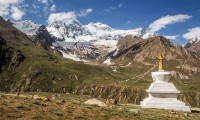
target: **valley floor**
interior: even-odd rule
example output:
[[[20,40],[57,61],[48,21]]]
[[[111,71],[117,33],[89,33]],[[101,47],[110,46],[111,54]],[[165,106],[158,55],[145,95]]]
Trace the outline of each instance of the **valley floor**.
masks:
[[[34,97],[41,96],[45,96],[42,98],[53,95],[51,93],[23,93],[18,96],[14,94],[4,93],[0,93],[0,119],[3,120],[41,120],[41,119],[48,120],[67,120],[71,120],[75,119],[80,120],[180,120],[200,120],[200,114],[198,111],[194,111],[191,113],[178,112],[174,112],[166,110],[152,109],[144,109],[136,105],[130,104],[121,104],[114,106],[100,107],[96,105],[90,105],[83,103],[87,100],[93,98],[90,96],[73,95],[69,95],[63,96],[64,95],[55,94],[55,99],[52,98],[50,101],[46,101],[32,98],[34,94]],[[104,101],[104,100],[99,98],[99,100]]]

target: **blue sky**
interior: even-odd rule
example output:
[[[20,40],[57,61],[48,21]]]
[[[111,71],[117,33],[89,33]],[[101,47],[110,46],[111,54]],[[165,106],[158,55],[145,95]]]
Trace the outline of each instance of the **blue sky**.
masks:
[[[181,22],[177,22],[172,24],[168,24],[163,28],[157,31],[160,35],[179,35],[173,42],[180,44],[186,42],[186,39],[181,36],[189,31],[187,30],[196,27],[200,27],[200,0],[17,0],[18,2],[16,6],[23,11],[23,15],[19,17],[16,16],[17,19],[12,18],[10,19],[17,20],[24,20],[29,19],[39,23],[47,25],[47,21],[50,14],[54,13],[75,11],[76,13],[89,8],[92,9],[92,12],[86,15],[81,17],[76,18],[83,24],[87,24],[90,22],[101,22],[107,24],[112,27],[120,29],[132,29],[138,27],[144,27],[148,28],[150,24],[164,16],[170,15],[171,16],[177,15],[179,14],[191,16],[191,17]],[[10,14],[6,15],[1,13],[1,8],[0,10],[0,15],[10,18],[9,17]],[[0,5],[3,0],[0,0]]]

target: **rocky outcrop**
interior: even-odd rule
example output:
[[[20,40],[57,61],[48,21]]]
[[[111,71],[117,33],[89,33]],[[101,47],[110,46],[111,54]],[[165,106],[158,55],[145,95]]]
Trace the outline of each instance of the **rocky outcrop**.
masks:
[[[136,88],[129,88],[117,86],[111,85],[107,86],[102,86],[84,87],[83,89],[84,93],[82,94],[88,94],[93,96],[94,97],[98,98],[98,97],[106,99],[116,99],[120,102],[124,102],[129,103],[139,104],[141,100],[147,96],[147,94],[145,90],[143,90]]]
[[[200,93],[194,92],[181,92],[181,94],[179,94],[178,99],[179,99],[186,103],[187,105],[195,107],[200,107]]]
[[[6,41],[3,37],[3,35],[2,37],[0,32],[0,46],[2,46],[6,45]]]
[[[49,33],[44,25],[42,25],[38,28],[38,32],[37,30],[36,35],[34,35],[30,36],[31,39],[33,43],[47,50],[51,48],[49,47],[53,45],[51,44],[56,41],[54,40],[57,38],[52,37]]]
[[[30,68],[29,71],[28,71],[22,75],[20,79],[16,84],[17,85],[12,87],[14,88],[10,91],[21,91],[26,92],[30,90],[31,88],[32,80],[36,78],[41,75],[41,71],[37,69],[34,69]]]
[[[8,68],[10,69],[13,68],[18,67],[20,63],[24,61],[26,58],[22,53],[20,50],[16,50],[18,51],[15,51],[12,58]]]
[[[6,41],[1,35],[0,38],[0,66],[4,64],[9,64],[8,67],[8,69],[15,68],[13,67],[18,67],[20,63],[24,61],[26,58],[22,53],[20,50],[16,50],[12,47],[7,46]]]
[[[189,79],[190,77],[190,76],[182,74],[182,73],[175,71],[169,71],[173,78],[174,77],[176,79]]]
[[[185,48],[199,55],[200,55],[200,39],[196,38],[193,39],[189,41],[189,42],[184,45],[184,49]]]

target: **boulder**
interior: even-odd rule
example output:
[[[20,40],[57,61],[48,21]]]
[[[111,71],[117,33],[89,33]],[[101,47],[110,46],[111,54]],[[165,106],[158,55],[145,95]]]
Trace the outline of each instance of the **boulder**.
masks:
[[[103,102],[94,98],[92,99],[90,99],[85,102],[87,104],[93,105],[97,105],[101,107],[106,107],[107,105]]]

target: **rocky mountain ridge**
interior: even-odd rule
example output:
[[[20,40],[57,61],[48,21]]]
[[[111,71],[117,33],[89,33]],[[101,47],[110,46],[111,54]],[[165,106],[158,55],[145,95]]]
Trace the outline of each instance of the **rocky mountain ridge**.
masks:
[[[46,28],[49,33],[54,39],[54,41],[52,41],[52,48],[58,49],[63,55],[64,57],[78,61],[95,61],[100,59],[103,57],[108,53],[116,49],[116,45],[119,39],[129,34],[135,36],[145,38],[146,38],[157,35],[155,33],[151,33],[148,29],[142,28],[138,28],[130,30],[121,30],[115,29],[107,25],[100,22],[94,23],[90,23],[87,25],[82,25],[78,20],[74,19],[68,19],[60,21],[56,21],[52,23]],[[41,26],[40,24],[35,25],[37,24],[36,23],[29,20],[28,20],[20,22],[14,23],[14,26],[25,33],[31,36],[38,35],[38,31]]]
[[[200,38],[194,38],[190,40],[188,40],[190,41],[183,46],[185,48],[186,48],[191,51],[199,55],[200,55]]]

